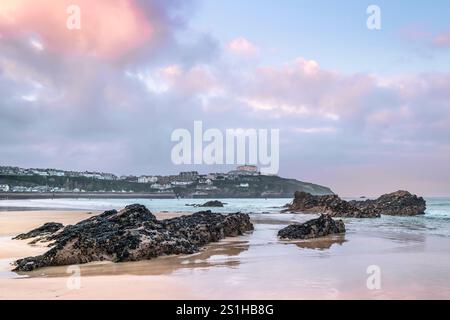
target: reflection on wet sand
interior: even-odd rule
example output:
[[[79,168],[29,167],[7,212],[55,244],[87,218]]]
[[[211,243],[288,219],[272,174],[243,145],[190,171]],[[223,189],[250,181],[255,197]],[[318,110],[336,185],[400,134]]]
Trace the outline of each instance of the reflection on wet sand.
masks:
[[[79,266],[81,271],[81,276],[131,275],[166,275],[171,274],[183,269],[222,267],[235,268],[239,265],[240,261],[237,257],[243,252],[249,249],[249,245],[247,241],[241,241],[225,240],[220,242],[211,244],[207,246],[201,251],[193,255],[171,256],[159,257],[151,260],[143,261],[121,263],[101,262],[91,263]],[[60,266],[39,269],[35,271],[17,274],[31,277],[66,277],[72,274],[67,272],[69,266]]]
[[[302,249],[321,250],[319,251],[330,249],[333,245],[338,244],[336,245],[341,245],[346,242],[345,235],[338,235],[336,236],[332,236],[314,239],[303,240],[299,241],[293,241],[285,242],[283,243],[290,244],[294,244],[298,247]]]

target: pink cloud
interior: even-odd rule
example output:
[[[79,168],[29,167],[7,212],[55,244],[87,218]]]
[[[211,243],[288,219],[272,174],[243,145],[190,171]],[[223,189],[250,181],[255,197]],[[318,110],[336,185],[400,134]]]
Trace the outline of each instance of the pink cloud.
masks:
[[[207,95],[220,90],[219,83],[211,69],[205,65],[198,65],[188,68],[175,64],[159,68],[153,72],[133,74],[129,73],[130,76],[136,78],[145,84],[148,90],[156,94],[175,93],[185,96],[196,96]]]
[[[187,69],[183,69],[179,66],[175,65],[163,68],[160,70],[160,74],[163,79],[170,84],[172,88],[183,94],[187,95],[206,94],[216,89],[218,84],[212,71],[206,66],[195,66]]]
[[[49,0],[36,0],[32,1],[20,0],[2,0],[0,7],[0,33],[5,37],[15,37],[24,34],[37,34],[42,41],[44,48],[60,52],[74,54],[87,54],[109,58],[116,58],[152,39],[156,27],[141,13],[135,0],[98,0],[94,1],[84,0],[61,0],[57,1]],[[78,5],[80,9],[81,23],[81,30],[70,30],[65,26],[70,15],[66,9],[71,5]]]
[[[245,57],[249,58],[257,56],[259,53],[259,48],[254,44],[242,36],[231,41],[227,46],[229,50],[230,51],[235,54]]]
[[[435,36],[432,41],[435,46],[440,47],[449,47],[450,45],[450,32],[445,32],[447,33],[442,33]]]
[[[265,106],[257,109],[270,110],[281,114],[318,115],[329,120],[339,120],[341,115],[351,115],[358,111],[357,105],[361,105],[376,85],[376,80],[367,75],[344,75],[320,68],[319,64],[315,61],[302,58],[297,59],[281,66],[260,67],[248,75],[249,82],[234,91],[240,90],[241,101],[252,101],[248,105],[254,109],[254,105]]]

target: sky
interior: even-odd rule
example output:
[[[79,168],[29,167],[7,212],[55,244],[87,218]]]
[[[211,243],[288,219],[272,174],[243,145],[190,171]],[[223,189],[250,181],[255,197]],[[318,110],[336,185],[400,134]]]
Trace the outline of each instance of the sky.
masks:
[[[218,165],[175,165],[171,159],[171,133],[180,127],[193,131],[194,121],[202,121],[205,128],[216,128],[222,131],[233,128],[280,129],[280,176],[326,185],[342,196],[378,195],[403,188],[424,196],[450,196],[450,1],[381,1],[231,0],[45,0],[1,0],[0,7],[0,165],[100,171],[122,174],[174,174],[188,169],[201,172],[226,171],[233,167]],[[378,5],[381,13],[381,30],[369,30],[366,26],[368,5]],[[79,9],[79,28],[67,28],[75,12],[67,9],[72,5]]]

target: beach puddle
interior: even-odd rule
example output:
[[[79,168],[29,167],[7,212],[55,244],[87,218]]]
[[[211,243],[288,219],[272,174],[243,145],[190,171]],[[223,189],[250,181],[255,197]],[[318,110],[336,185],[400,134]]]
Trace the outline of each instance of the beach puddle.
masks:
[[[314,239],[301,240],[293,241],[283,241],[283,243],[288,244],[295,244],[298,248],[302,249],[317,250],[322,251],[330,249],[334,245],[342,245],[346,242],[345,235],[339,235],[335,236],[330,236]]]

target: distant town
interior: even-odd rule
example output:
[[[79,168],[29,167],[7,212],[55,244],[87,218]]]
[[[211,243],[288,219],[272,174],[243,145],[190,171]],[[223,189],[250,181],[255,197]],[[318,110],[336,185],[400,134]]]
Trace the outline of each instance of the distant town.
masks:
[[[275,176],[262,175],[256,166],[250,165],[242,165],[227,173],[218,173],[200,174],[196,171],[181,172],[177,175],[162,176],[158,175],[126,176],[120,176],[110,173],[84,171],[84,172],[53,169],[22,168],[7,166],[0,166],[0,193],[18,194],[23,193],[47,194],[72,193],[79,195],[85,193],[133,194],[134,193],[155,194],[155,196],[204,198],[215,197],[275,197],[292,196],[294,191],[303,190],[323,194],[332,192],[328,188],[291,179],[286,179]]]

